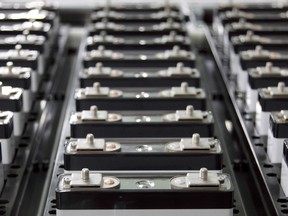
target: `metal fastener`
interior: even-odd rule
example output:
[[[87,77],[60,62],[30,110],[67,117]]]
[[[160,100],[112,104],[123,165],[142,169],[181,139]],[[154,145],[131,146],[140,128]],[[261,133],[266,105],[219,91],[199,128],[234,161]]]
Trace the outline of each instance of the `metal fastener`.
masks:
[[[101,86],[99,82],[94,82],[93,85],[94,90],[95,88],[96,93],[99,93],[100,92],[100,88]]]
[[[98,114],[98,107],[95,105],[94,105],[90,107],[90,111],[92,116],[96,118],[97,118]]]
[[[82,180],[85,181],[89,181],[90,173],[88,172],[90,172],[88,168],[83,168],[81,172]]]
[[[6,63],[7,70],[8,68],[8,73],[12,73],[13,67],[13,62],[9,61]]]
[[[208,179],[208,169],[206,168],[201,168],[199,174],[199,178],[200,178],[205,181]]]
[[[198,133],[194,133],[192,136],[192,144],[197,145],[199,145],[200,141],[200,135]]]
[[[285,90],[285,83],[283,82],[279,82],[277,86],[278,91],[280,92],[284,92]]]
[[[187,82],[182,82],[181,85],[181,90],[183,93],[187,93],[188,92],[188,88],[189,86]]]
[[[179,73],[183,73],[184,71],[184,64],[182,62],[178,62],[176,66],[176,71]]]
[[[86,141],[87,143],[92,145],[93,143],[94,145],[94,135],[90,133],[91,134],[87,134],[86,137]]]
[[[187,116],[193,116],[194,108],[192,105],[188,105],[186,108],[186,112]]]

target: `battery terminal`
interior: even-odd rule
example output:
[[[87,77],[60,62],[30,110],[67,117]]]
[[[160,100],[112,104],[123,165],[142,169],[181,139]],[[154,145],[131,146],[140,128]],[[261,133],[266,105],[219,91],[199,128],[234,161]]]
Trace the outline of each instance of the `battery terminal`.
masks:
[[[199,172],[193,172],[189,173],[188,172],[186,176],[181,176],[172,178],[170,182],[171,184],[172,189],[176,189],[195,188],[207,188],[205,187],[212,188],[216,188],[223,187],[226,181],[226,177],[223,175],[213,172],[209,172],[207,168],[204,167],[199,170]]]
[[[282,110],[276,114],[277,118],[278,121],[283,122],[287,122],[288,120],[288,110]]]
[[[163,36],[159,38],[155,38],[154,41],[157,43],[163,43],[163,44],[167,43],[171,42],[169,43],[176,42],[183,42],[185,39],[186,38],[181,35],[177,35],[177,32],[175,31],[170,31],[169,35],[163,35]]]
[[[267,95],[271,97],[287,97],[288,95],[288,87],[286,87],[284,82],[279,82],[277,86],[278,87],[273,87],[263,88],[262,91],[265,95]]]
[[[232,29],[238,30],[243,29],[256,30],[260,30],[263,28],[259,25],[247,22],[244,18],[240,18],[238,22],[235,22],[231,24]]]
[[[247,59],[267,59],[265,58],[273,59],[277,58],[281,56],[280,53],[268,51],[269,50],[264,50],[262,46],[261,45],[257,45],[255,48],[255,50],[250,50],[241,52],[242,57],[246,58]]]
[[[97,98],[108,97],[115,98],[113,97],[118,97],[122,96],[123,92],[119,90],[110,90],[110,88],[108,87],[101,87],[101,84],[98,82],[94,82],[93,85],[93,87],[86,87],[85,89],[81,89],[77,91],[79,92],[76,91],[76,95],[81,98],[83,97],[92,98]],[[80,91],[80,96],[79,94]]]
[[[166,70],[162,70],[158,72],[159,75],[165,77],[190,77],[194,75],[196,76],[197,75],[195,69],[193,69],[189,67],[185,67],[183,63],[182,62],[178,62],[176,66],[177,67],[170,67]]]
[[[168,152],[174,152],[183,151],[181,152],[190,151],[216,151],[216,150],[219,145],[219,140],[212,138],[201,138],[199,134],[197,133],[195,133],[192,135],[192,139],[187,138],[183,138],[179,141],[181,142],[174,142],[166,144],[166,148]]]
[[[169,17],[166,22],[163,22],[157,25],[153,25],[153,29],[158,30],[173,29],[181,29],[181,24],[179,22],[175,22],[173,18]]]
[[[262,76],[269,76],[274,75],[272,76],[278,75],[276,76],[281,76],[281,71],[279,67],[274,67],[272,62],[267,62],[265,66],[266,67],[257,67],[255,72],[259,75]]]
[[[111,152],[118,151],[121,149],[121,145],[118,143],[114,142],[110,142],[106,143],[104,139],[95,139],[93,134],[87,134],[86,139],[82,139],[72,140],[68,145],[68,150],[70,150],[72,152],[81,152],[94,151],[98,152],[105,151]]]
[[[241,43],[253,42],[266,43],[270,42],[271,40],[269,38],[258,36],[260,35],[255,35],[253,31],[249,30],[250,31],[247,31],[246,35],[240,35],[238,38]]]
[[[250,19],[254,17],[255,16],[251,13],[248,13],[240,10],[236,8],[234,8],[230,11],[228,11],[225,13],[225,17],[228,18],[250,18]]]
[[[172,50],[167,50],[163,53],[157,53],[156,56],[157,58],[164,59],[181,59],[185,58],[186,59],[191,57],[192,55],[193,57],[192,52],[187,51],[185,50],[181,50],[179,46],[178,45],[174,45],[176,46],[173,46]]]
[[[95,25],[95,29],[106,30],[124,30],[125,28],[125,26],[123,25],[117,24],[113,22],[109,22],[107,18],[104,18],[100,21],[102,22],[97,22]]]
[[[91,51],[87,53],[89,55],[86,57],[94,59],[96,58],[97,59],[119,59],[123,57],[123,55],[122,53],[114,52],[111,50],[105,50],[105,47],[101,45],[95,50],[91,50]]]
[[[113,176],[104,176],[100,173],[93,173],[87,168],[83,168],[80,172],[76,172],[71,174],[66,175],[62,180],[62,183],[63,189],[83,188],[92,189],[106,189],[119,188],[120,186],[120,180],[117,178]]]

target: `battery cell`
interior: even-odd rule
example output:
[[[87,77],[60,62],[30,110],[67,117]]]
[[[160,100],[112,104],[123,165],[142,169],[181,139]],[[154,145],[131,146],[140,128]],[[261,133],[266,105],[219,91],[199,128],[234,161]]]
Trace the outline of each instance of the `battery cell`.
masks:
[[[103,86],[124,87],[163,87],[180,86],[182,82],[187,82],[189,86],[200,87],[200,72],[195,68],[185,67],[182,62],[178,62],[175,66],[166,69],[150,68],[125,68],[121,69],[106,67],[101,63],[97,63],[94,67],[91,67],[81,70],[79,77],[80,83],[81,88],[92,86],[96,82],[100,82]]]
[[[9,111],[0,111],[0,123],[1,121],[0,128],[0,135],[1,149],[1,153],[2,163],[5,164],[9,164],[12,162],[15,152],[15,148],[13,132],[13,113]]]
[[[193,106],[187,106],[186,110],[168,111],[151,112],[147,111],[142,111],[125,113],[117,112],[109,113],[106,111],[99,111],[96,106],[91,106],[90,110],[84,110],[80,112],[73,113],[70,118],[71,137],[76,138],[84,138],[88,133],[92,133],[96,137],[172,137],[186,137],[191,135],[191,133],[198,133],[202,136],[210,137],[214,135],[213,130],[214,121],[211,112],[196,110],[194,110]]]
[[[287,140],[284,141],[283,150],[282,164],[281,171],[281,185],[284,192],[287,198],[288,194],[288,145]]]
[[[174,46],[172,50],[165,50],[167,51],[157,53],[153,55],[125,55],[119,52],[115,52],[111,50],[105,50],[105,47],[99,46],[97,50],[94,50],[86,52],[83,61],[85,69],[86,68],[93,66],[97,63],[100,62],[107,66],[114,67],[147,67],[151,66],[156,67],[167,67],[176,65],[180,60],[185,66],[194,67],[195,63],[195,55],[192,51],[181,50],[179,46]]]
[[[172,110],[184,108],[191,103],[195,109],[206,110],[206,95],[203,89],[193,87],[189,87],[188,83],[184,82],[178,87],[173,87],[168,89],[158,88],[122,88],[112,89],[108,87],[101,87],[99,82],[95,82],[92,87],[88,87],[80,89],[76,89],[75,95],[76,107],[77,111],[85,110],[89,109],[92,105],[96,105],[106,110]]]
[[[227,174],[210,172],[205,168],[201,168],[200,171],[190,172],[186,174],[178,175],[171,173],[170,176],[163,176],[155,174],[146,174],[145,176],[134,174],[104,174],[91,172],[86,168],[72,174],[66,174],[60,175],[56,191],[56,200],[57,216],[62,216],[71,215],[72,212],[83,215],[126,215],[150,215],[163,214],[171,216],[176,214],[181,216],[196,215],[212,215],[233,216],[233,187],[230,179]]]
[[[139,138],[135,139],[129,138],[124,139],[119,138],[111,139],[94,139],[93,134],[87,134],[86,139],[74,139],[66,140],[64,158],[64,169],[68,171],[71,170],[80,170],[84,167],[94,170],[135,170],[135,166],[139,170],[198,170],[204,166],[211,170],[222,170],[222,158],[223,154],[219,140],[212,138],[208,138],[200,137],[199,134],[193,134],[192,138],[178,138],[172,139],[156,138]]]

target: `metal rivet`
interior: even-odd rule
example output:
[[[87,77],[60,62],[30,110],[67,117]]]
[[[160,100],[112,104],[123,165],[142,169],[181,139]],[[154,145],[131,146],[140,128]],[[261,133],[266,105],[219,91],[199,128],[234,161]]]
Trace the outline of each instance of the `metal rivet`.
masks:
[[[93,87],[98,94],[100,92],[100,88],[101,86],[99,82],[94,82],[93,85]]]

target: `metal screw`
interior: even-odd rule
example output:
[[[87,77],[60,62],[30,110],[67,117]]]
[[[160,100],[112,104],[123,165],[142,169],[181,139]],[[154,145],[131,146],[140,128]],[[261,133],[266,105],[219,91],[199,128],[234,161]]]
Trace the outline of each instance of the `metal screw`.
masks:
[[[208,176],[208,169],[206,168],[201,168],[199,174],[199,178],[201,178],[203,180],[207,180]]]
[[[175,40],[176,36],[177,35],[175,31],[170,31],[170,32],[169,36],[170,40]]]
[[[182,62],[178,62],[176,66],[176,68],[177,72],[181,73],[184,72],[184,64]]]
[[[95,67],[96,67],[96,70],[98,73],[102,73],[103,65],[103,64],[99,62],[100,63],[97,63]],[[94,87],[95,82],[93,85]],[[99,83],[99,85],[100,85],[100,84]]]
[[[218,180],[220,184],[223,184],[225,181],[225,176],[222,175],[218,177]]]
[[[246,34],[247,38],[251,40],[254,34],[253,31],[250,30],[246,32],[248,33]]]
[[[199,145],[200,141],[200,135],[198,133],[194,133],[192,136],[192,144]]]
[[[98,52],[101,54],[99,55],[104,55],[104,53],[105,47],[101,45],[99,46],[98,47]]]
[[[176,45],[174,46],[173,47],[172,51],[174,55],[178,55],[180,51],[180,47]]]
[[[266,63],[265,67],[268,72],[271,72],[273,67],[273,63],[271,62],[266,62]]]
[[[255,48],[255,52],[258,54],[259,54],[263,51],[263,47],[261,45],[257,45]]]
[[[92,134],[87,134],[86,137],[86,141],[87,143],[92,145],[93,143],[94,145],[94,135]]]
[[[100,34],[100,35],[104,40],[106,36],[107,35],[105,31],[101,31]]]
[[[77,143],[75,142],[71,142],[70,145],[71,150],[74,151],[75,151],[77,147]]]
[[[187,93],[188,92],[188,88],[189,86],[187,82],[182,82],[181,85],[181,90],[183,93]]]
[[[89,181],[89,173],[90,175],[89,170],[88,168],[83,168],[81,172],[82,180],[85,181]]]
[[[80,120],[82,116],[81,113],[77,113],[76,116],[77,119]]]
[[[22,46],[19,44],[18,43],[15,47],[16,52],[17,50],[17,55],[20,56],[21,55],[20,50],[21,52]]]
[[[285,83],[283,82],[279,82],[277,86],[278,91],[280,92],[284,92],[285,88]]]
[[[66,176],[63,180],[64,188],[69,188],[70,186],[71,179],[67,177]]]
[[[98,94],[100,92],[100,88],[101,86],[99,82],[94,82],[93,85],[93,87]]]
[[[8,70],[8,73],[12,73],[13,66],[13,62],[10,61],[6,63],[6,66]]]
[[[97,118],[98,112],[98,107],[95,105],[94,105],[90,107],[90,111],[92,115],[93,116]]]
[[[193,116],[194,107],[192,105],[188,105],[186,108],[186,114],[189,116]]]

